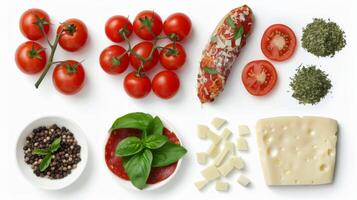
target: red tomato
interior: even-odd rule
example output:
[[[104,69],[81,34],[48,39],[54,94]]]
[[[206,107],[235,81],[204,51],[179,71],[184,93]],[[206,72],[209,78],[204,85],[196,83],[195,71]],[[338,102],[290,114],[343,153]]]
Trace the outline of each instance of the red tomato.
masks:
[[[153,11],[146,10],[139,13],[134,20],[133,25],[134,32],[141,38],[145,40],[152,40],[161,33],[163,24],[161,18],[157,13]]]
[[[58,27],[57,32],[58,34],[62,31],[59,41],[60,46],[64,49],[71,52],[76,51],[82,47],[86,42],[88,37],[88,33],[86,25],[81,21],[82,20],[71,18],[73,19],[69,19],[64,22]]]
[[[20,29],[23,35],[30,40],[36,40],[40,39],[44,37],[44,35],[40,28],[37,24],[42,23],[43,25],[43,31],[47,34],[49,31],[50,20],[48,14],[44,11],[40,9],[33,8],[28,10],[23,13],[20,19],[20,24],[19,22]]]
[[[242,80],[245,87],[249,93],[255,96],[263,96],[270,92],[274,87],[277,81],[278,76],[276,71],[274,67],[269,61],[263,60],[256,60],[247,64],[243,70],[242,75]]]
[[[186,53],[183,47],[183,46],[178,43],[171,43],[167,45],[166,45],[162,51],[160,53],[160,62],[163,67],[169,70],[175,70],[181,68],[184,64],[186,60]]]
[[[150,93],[151,89],[151,82],[149,78],[145,75],[139,75],[135,72],[128,73],[124,80],[124,88],[127,94],[132,97],[135,98],[142,98],[146,96]]]
[[[32,41],[28,41],[20,45],[17,49],[15,55],[16,64],[21,71],[27,74],[35,74],[43,70],[46,64],[46,53],[44,49],[41,45],[37,43]]]
[[[283,61],[289,59],[293,54],[295,50],[296,46],[296,37],[294,33],[288,26],[281,24],[274,24],[267,28],[263,35],[261,42],[261,48],[265,56],[270,59],[276,61]]]
[[[123,47],[116,45],[112,45],[104,49],[100,55],[100,64],[103,70],[109,74],[119,74],[125,71],[127,68],[129,64],[129,57],[126,51]]]
[[[180,41],[186,38],[189,34],[191,30],[191,26],[192,26],[190,18],[186,15],[182,13],[175,13],[171,15],[165,20],[163,27],[164,33],[172,40]]]
[[[107,36],[111,41],[116,42],[120,42],[124,41],[124,39],[121,34],[120,31],[124,31],[126,37],[130,37],[131,34],[133,29],[131,22],[127,19],[129,18],[119,15],[115,15],[117,16],[112,16],[112,17],[108,19],[105,25],[105,32]]]
[[[79,92],[83,86],[84,85],[85,77],[85,72],[81,63],[78,62],[73,60],[68,60],[62,62],[56,66],[53,72],[53,76],[52,77],[53,83],[57,90],[62,93],[67,95],[71,95]]]
[[[136,56],[139,56],[145,59],[147,59],[149,60],[148,61],[144,63],[143,71],[148,71],[155,67],[159,60],[159,51],[156,49],[153,51],[151,59],[149,59],[150,54],[154,46],[152,42],[144,41],[135,45],[132,50],[133,50],[134,54],[132,52],[130,55],[130,62],[132,66],[136,69],[139,69],[142,63],[141,59],[140,59]]]
[[[155,94],[159,97],[164,99],[168,99],[173,97],[177,92],[180,86],[180,81],[176,73],[172,71],[162,71],[155,75],[155,76],[152,81],[152,88]]]

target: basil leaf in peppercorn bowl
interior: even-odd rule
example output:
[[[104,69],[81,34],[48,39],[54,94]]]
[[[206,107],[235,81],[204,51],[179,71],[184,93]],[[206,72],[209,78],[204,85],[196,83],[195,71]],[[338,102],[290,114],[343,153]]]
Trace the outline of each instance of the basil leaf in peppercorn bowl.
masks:
[[[45,156],[51,153],[51,152],[46,149],[34,149],[32,152],[33,155],[36,155]]]
[[[151,164],[153,159],[153,155],[151,151],[147,149],[146,149],[141,152],[131,157],[128,161],[124,163],[124,167],[129,177],[132,184],[139,189],[141,189],[145,188],[147,180],[149,176],[151,169]]]
[[[52,159],[52,155],[51,154],[47,154],[42,160],[39,166],[40,171],[42,172],[46,170],[50,165]]]
[[[160,148],[152,151],[154,156],[152,163],[152,167],[159,167],[166,166],[173,163],[177,161],[184,156],[187,152],[187,150],[183,147],[177,144],[174,144],[170,142],[168,142]]]
[[[163,146],[168,140],[168,138],[166,136],[157,134],[154,134],[149,136],[145,138],[144,138],[143,142],[144,146],[150,149],[157,149]]]
[[[157,115],[149,124],[147,130],[147,135],[156,134],[160,134],[160,136],[163,132],[164,126],[161,120]]]
[[[153,119],[153,117],[149,114],[138,112],[134,112],[136,113],[130,113],[119,118],[114,122],[110,130],[111,131],[116,129],[125,128],[133,128],[141,130],[146,130],[149,124]]]
[[[61,137],[59,137],[55,139],[51,144],[49,148],[49,150],[51,153],[55,153],[60,147],[61,141]]]
[[[117,156],[128,156],[133,155],[139,152],[143,149],[143,145],[141,140],[139,138],[135,137],[128,137],[124,139],[117,145],[116,152],[115,152]]]

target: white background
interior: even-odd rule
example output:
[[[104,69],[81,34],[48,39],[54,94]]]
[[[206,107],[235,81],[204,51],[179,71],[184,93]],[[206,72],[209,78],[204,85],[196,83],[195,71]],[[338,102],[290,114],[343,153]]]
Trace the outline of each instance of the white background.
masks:
[[[317,1],[255,0],[184,1],[180,0],[162,1],[148,0],[144,1],[136,0],[125,1],[113,0],[90,1],[86,0],[54,1],[42,0],[14,1],[8,1],[8,6],[2,6],[1,47],[1,112],[1,168],[0,187],[1,199],[176,199],[190,198],[201,199],[302,199],[335,199],[339,198],[355,199],[357,170],[356,143],[357,145],[356,122],[353,115],[356,111],[355,97],[356,61],[356,5],[351,1],[337,1],[321,0]],[[203,167],[195,163],[195,151],[205,151],[210,144],[196,138],[195,126],[199,123],[208,123],[212,117],[219,116],[229,120],[229,127],[236,133],[238,124],[249,124],[252,130],[257,119],[280,115],[320,115],[334,118],[338,120],[340,128],[336,174],[334,183],[326,186],[290,187],[267,187],[264,182],[257,151],[255,134],[249,136],[250,152],[242,155],[248,166],[244,173],[253,180],[252,188],[244,188],[235,183],[238,173],[233,174],[229,193],[216,192],[212,183],[204,192],[198,192],[193,185],[194,181],[201,179],[199,172]],[[163,19],[173,12],[180,11],[189,15],[193,24],[192,36],[183,43],[187,50],[188,59],[184,68],[178,72],[181,79],[181,89],[176,97],[168,101],[162,100],[151,94],[147,98],[140,100],[131,99],[125,93],[122,86],[123,76],[110,76],[104,73],[97,62],[101,50],[112,43],[106,37],[104,31],[105,21],[112,15],[129,15],[132,20],[138,12],[145,9],[153,9],[161,15]],[[132,111],[140,111],[158,114],[173,123],[189,152],[185,158],[178,174],[167,186],[157,191],[147,192],[133,192],[120,187],[107,168],[104,161],[104,146],[108,129],[117,117]],[[15,142],[22,128],[34,119],[46,115],[60,115],[75,120],[87,134],[90,149],[88,166],[80,179],[68,188],[58,191],[46,191],[36,188],[26,181],[18,171],[15,160]],[[16,47],[27,40],[19,32],[18,21],[20,16],[27,8],[38,7],[48,12],[53,24],[51,36],[58,23],[69,18],[79,18],[87,24],[90,38],[85,48],[74,54],[65,52],[59,47],[55,59],[85,59],[84,64],[87,75],[87,82],[80,94],[73,96],[63,96],[54,89],[51,80],[51,70],[38,90],[33,85],[38,77],[25,75],[18,70],[13,59]],[[283,23],[291,27],[300,40],[302,27],[311,22],[313,17],[331,18],[345,30],[347,37],[347,46],[333,58],[318,58],[308,53],[299,45],[293,58],[283,63],[274,63],[279,75],[279,83],[270,95],[259,98],[250,96],[242,86],[240,76],[243,67],[248,61],[265,58],[260,49],[260,39],[265,28],[274,23]],[[201,106],[196,96],[196,79],[200,54],[216,24],[230,10],[245,3],[253,9],[256,19],[254,31],[246,46],[235,65],[224,92],[215,103]],[[333,83],[332,93],[317,106],[300,106],[289,94],[289,79],[300,64],[316,64],[328,72]]]

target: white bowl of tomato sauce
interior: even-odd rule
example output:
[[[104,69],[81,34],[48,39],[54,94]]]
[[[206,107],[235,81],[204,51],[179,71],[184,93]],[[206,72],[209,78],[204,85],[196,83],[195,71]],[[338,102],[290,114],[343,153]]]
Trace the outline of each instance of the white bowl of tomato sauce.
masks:
[[[108,168],[113,176],[118,180],[119,184],[125,188],[133,190],[140,191],[139,189],[132,185],[128,176],[123,167],[121,158],[115,155],[115,150],[117,146],[121,141],[127,137],[133,136],[140,137],[141,131],[137,129],[132,129],[126,128],[124,129],[119,129],[109,132],[105,147],[105,161]],[[147,186],[143,190],[147,191],[154,190],[160,188],[168,183],[175,175],[181,166],[182,158],[180,160],[167,166],[161,167],[152,167],[149,177],[147,181]],[[176,134],[177,132],[174,130],[172,125],[165,120],[161,118],[164,125],[163,135],[167,136],[170,142],[182,145],[181,141]]]

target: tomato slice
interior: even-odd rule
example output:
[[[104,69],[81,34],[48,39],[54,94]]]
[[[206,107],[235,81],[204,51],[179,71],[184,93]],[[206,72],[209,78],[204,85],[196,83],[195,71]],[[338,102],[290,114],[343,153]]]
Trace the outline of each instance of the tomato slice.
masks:
[[[243,70],[242,76],[242,80],[245,87],[249,93],[255,96],[263,96],[269,93],[274,87],[277,81],[278,76],[276,71],[274,67],[269,61],[263,60],[256,60],[247,64]]]
[[[267,28],[263,35],[261,42],[261,49],[264,55],[268,58],[275,61],[284,61],[290,58],[293,54],[295,50],[296,46],[296,37],[292,29],[285,25],[281,24],[274,24]]]

